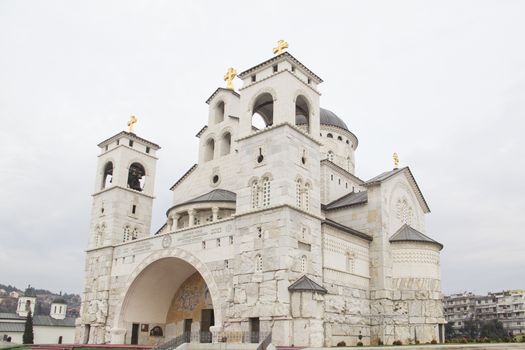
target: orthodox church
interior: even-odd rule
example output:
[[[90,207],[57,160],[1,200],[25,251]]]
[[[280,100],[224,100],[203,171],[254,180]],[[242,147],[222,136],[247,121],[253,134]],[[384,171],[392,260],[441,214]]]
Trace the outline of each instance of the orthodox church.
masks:
[[[440,274],[440,251],[444,247],[425,233],[425,216],[430,209],[410,169],[395,167],[367,180],[361,179],[355,172],[355,154],[359,140],[342,118],[320,104],[320,77],[284,49],[287,45],[281,40],[273,57],[238,74],[231,67],[226,75],[227,88],[217,88],[205,102],[210,106],[206,124],[196,135],[199,140],[198,160],[171,186],[173,205],[166,210],[166,223],[156,232],[150,231],[158,145],[133,132],[136,117],[129,120],[130,131],[122,131],[100,143],[87,256],[81,316],[77,321],[76,341],[80,343],[161,344],[177,337],[187,336],[188,341],[211,342],[261,342],[270,334],[274,346],[334,346],[343,341],[345,345],[444,341],[444,323]],[[236,91],[231,83],[234,77],[241,78],[243,86]]]

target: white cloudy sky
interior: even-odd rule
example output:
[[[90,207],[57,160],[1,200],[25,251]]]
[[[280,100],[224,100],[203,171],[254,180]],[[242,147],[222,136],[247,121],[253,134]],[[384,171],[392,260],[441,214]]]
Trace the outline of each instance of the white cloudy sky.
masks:
[[[169,188],[195,161],[197,152],[196,132],[206,123],[207,107],[204,101],[222,82],[222,78],[229,65],[241,71],[272,57],[271,49],[278,38],[288,39],[291,53],[323,78],[321,104],[341,116],[360,140],[357,156],[357,175],[366,180],[392,167],[391,154],[397,150],[403,165],[410,165],[432,209],[427,221],[427,232],[446,246],[441,256],[444,292],[477,291],[525,288],[525,188],[524,181],[525,143],[522,136],[525,126],[525,2],[521,1],[178,1],[52,1],[0,0],[0,282],[74,292],[81,292],[98,142],[124,129],[127,118],[133,113],[140,118],[136,133],[162,145],[157,171],[153,232],[161,225],[171,200]]]

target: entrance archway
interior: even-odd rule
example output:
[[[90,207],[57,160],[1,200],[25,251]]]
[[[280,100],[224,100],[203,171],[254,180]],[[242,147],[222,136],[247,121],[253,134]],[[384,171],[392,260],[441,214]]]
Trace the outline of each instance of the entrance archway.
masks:
[[[222,325],[222,317],[218,301],[218,289],[207,266],[190,253],[174,247],[174,249],[155,253],[140,264],[130,277],[121,299],[122,301],[116,313],[115,327],[112,331],[111,343],[155,345],[166,341],[189,331],[194,335],[192,340],[206,342],[211,340],[210,326]]]

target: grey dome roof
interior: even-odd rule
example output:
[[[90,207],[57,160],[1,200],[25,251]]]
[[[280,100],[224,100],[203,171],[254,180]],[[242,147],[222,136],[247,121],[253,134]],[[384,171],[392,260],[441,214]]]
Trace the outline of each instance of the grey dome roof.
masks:
[[[338,127],[347,131],[349,130],[345,122],[334,113],[331,111],[320,107],[320,125],[328,125]],[[302,115],[296,115],[296,125],[303,125],[307,123],[306,118]]]

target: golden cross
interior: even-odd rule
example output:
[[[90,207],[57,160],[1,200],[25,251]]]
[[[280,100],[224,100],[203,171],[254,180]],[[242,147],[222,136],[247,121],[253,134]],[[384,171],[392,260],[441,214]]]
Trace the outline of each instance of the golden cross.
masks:
[[[134,116],[132,115],[128,121],[127,124],[128,128],[128,132],[130,133],[134,133],[134,126],[138,121],[138,119]]]
[[[397,169],[399,164],[399,157],[397,153],[395,152],[393,153],[394,169]]]
[[[237,73],[235,69],[231,67],[230,67],[224,77],[224,81],[226,81],[227,89],[234,90],[234,87],[232,82],[235,77]]]
[[[286,41],[281,39],[277,43],[277,47],[273,48],[273,53],[277,55],[281,54],[283,51],[283,49],[285,49],[289,47],[287,42]]]

